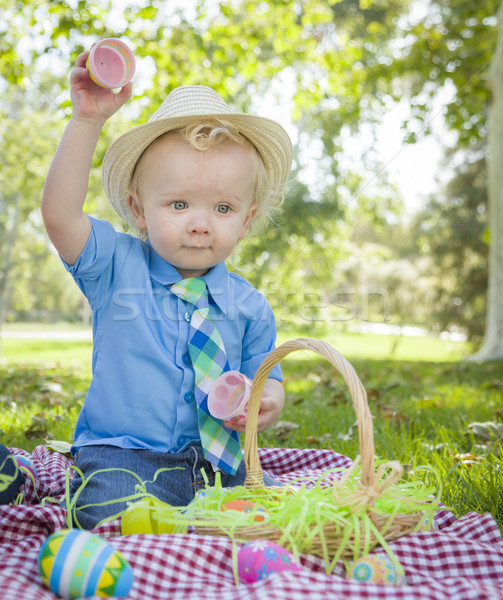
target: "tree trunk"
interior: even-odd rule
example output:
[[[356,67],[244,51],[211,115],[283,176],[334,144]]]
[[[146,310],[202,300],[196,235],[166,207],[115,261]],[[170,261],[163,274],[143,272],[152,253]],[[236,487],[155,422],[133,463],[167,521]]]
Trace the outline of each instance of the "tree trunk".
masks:
[[[489,72],[489,83],[492,93],[492,99],[489,116],[489,128],[488,141],[489,145],[488,172],[489,224],[490,229],[489,274],[485,338],[481,349],[468,360],[481,361],[503,358],[503,1],[498,12],[498,41],[496,51]]]

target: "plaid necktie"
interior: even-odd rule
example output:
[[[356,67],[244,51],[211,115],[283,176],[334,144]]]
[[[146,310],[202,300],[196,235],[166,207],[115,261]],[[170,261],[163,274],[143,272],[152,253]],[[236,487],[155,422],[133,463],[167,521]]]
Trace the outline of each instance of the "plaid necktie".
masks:
[[[195,307],[190,322],[188,340],[188,347],[195,375],[195,396],[198,409],[198,423],[203,451],[205,458],[221,470],[234,475],[242,459],[239,433],[225,428],[220,420],[216,420],[209,412],[207,404],[207,397],[213,383],[224,371],[230,370],[222,339],[215,325],[208,315],[209,309],[207,290],[205,281],[201,277],[185,278],[172,286],[171,291],[177,296]]]

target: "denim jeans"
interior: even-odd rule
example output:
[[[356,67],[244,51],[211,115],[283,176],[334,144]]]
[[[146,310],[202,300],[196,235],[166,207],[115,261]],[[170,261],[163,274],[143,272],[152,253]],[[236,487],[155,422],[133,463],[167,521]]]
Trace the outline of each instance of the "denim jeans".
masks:
[[[145,485],[146,491],[162,501],[174,506],[185,506],[190,503],[197,491],[206,486],[201,471],[203,467],[210,486],[214,484],[214,472],[211,464],[204,459],[201,446],[196,445],[188,447],[185,451],[176,454],[155,452],[147,450],[125,449],[113,446],[82,446],[75,458],[75,464],[82,472],[86,479],[93,473],[102,469],[127,469],[137,475]],[[77,521],[73,524],[89,530],[95,528],[99,521],[127,509],[127,501],[120,500],[135,493],[135,486],[139,483],[138,479],[129,473],[119,470],[96,473],[79,493],[76,505]],[[244,484],[246,473],[244,459],[234,477],[221,471],[221,479],[223,487],[230,487]],[[71,499],[83,482],[77,472],[70,485],[70,493]],[[264,473],[264,486],[284,485]],[[169,468],[173,470],[164,471],[153,481],[157,469]],[[95,505],[111,500],[115,502],[102,506]]]

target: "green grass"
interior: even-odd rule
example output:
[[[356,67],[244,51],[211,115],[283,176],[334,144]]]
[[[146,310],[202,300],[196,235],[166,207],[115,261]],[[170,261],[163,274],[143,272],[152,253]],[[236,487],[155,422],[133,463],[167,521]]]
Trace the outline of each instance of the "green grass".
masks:
[[[444,502],[459,516],[470,511],[491,512],[503,528],[503,434],[477,438],[468,427],[472,422],[493,422],[500,426],[503,416],[503,361],[480,365],[460,362],[434,362],[352,359],[351,362],[367,390],[370,409],[374,417],[374,438],[377,457],[401,462],[408,472],[426,464],[433,467],[442,481]],[[310,447],[329,448],[351,457],[359,454],[358,436],[352,402],[344,382],[329,363],[313,354],[311,358],[283,361],[283,370],[287,380],[288,400],[281,419],[297,427],[285,430],[274,428],[260,435],[259,446]],[[417,471],[417,475],[435,483],[431,475]],[[477,457],[472,459],[461,456],[467,454]]]
[[[380,458],[399,460],[406,468],[410,477],[423,477],[433,481],[431,474],[417,470],[422,465],[432,466],[442,482],[442,500],[459,516],[469,511],[490,512],[503,528],[503,482],[502,434],[484,436],[470,430],[469,424],[475,422],[493,422],[500,427],[503,419],[503,360],[480,365],[455,360],[469,351],[467,347],[428,338],[401,338],[392,359],[388,352],[394,340],[381,336],[344,334],[328,340],[350,360],[367,390],[370,408],[373,414],[376,453]],[[71,440],[75,421],[90,380],[91,343],[87,342],[25,340],[5,338],[3,344],[4,357],[0,367],[0,428],[4,443],[29,450],[48,439]],[[314,354],[297,351],[282,362],[286,382],[287,402],[280,423],[259,435],[259,446],[328,448],[354,458],[359,452],[354,410],[345,384],[328,361]]]
[[[454,342],[432,337],[382,335],[349,333],[338,333],[328,336],[317,336],[329,342],[349,359],[359,358],[416,361],[457,361],[470,354],[471,348],[467,343]],[[63,323],[58,323],[49,326],[45,324],[16,323],[4,325],[0,331],[0,361],[11,363],[26,363],[70,365],[80,365],[84,368],[90,368],[92,348],[92,342],[87,340],[54,340],[2,337],[2,331],[6,333],[34,331],[35,333],[60,331],[80,333],[87,330],[78,325],[69,326]],[[296,337],[301,337],[297,333],[282,329],[278,336],[278,344]]]
[[[72,366],[81,370],[90,370],[92,351],[92,341],[65,340],[19,339],[7,339],[3,340],[2,344],[3,350],[2,355],[4,363],[11,364],[31,364],[65,366],[65,367]]]
[[[38,332],[54,331],[54,330],[67,332],[72,331],[74,332],[89,331],[89,328],[84,326],[80,323],[58,322],[48,324],[43,322],[29,322],[18,321],[14,322],[9,322],[1,325],[1,331],[6,333],[23,331]]]
[[[330,343],[348,359],[357,358],[402,360],[413,361],[457,361],[470,354],[471,350],[469,344],[444,340],[434,337],[384,335],[351,333],[335,333],[331,335],[318,336],[313,334],[312,337],[318,337]],[[295,338],[298,335],[280,332],[278,336],[279,343]]]

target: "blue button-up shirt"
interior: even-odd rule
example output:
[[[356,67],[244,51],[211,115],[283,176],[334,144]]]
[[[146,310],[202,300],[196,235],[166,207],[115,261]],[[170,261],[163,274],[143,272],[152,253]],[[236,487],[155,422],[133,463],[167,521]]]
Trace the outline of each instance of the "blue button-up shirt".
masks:
[[[64,264],[88,300],[93,311],[93,338],[92,381],[77,422],[73,451],[84,445],[106,444],[127,448],[142,448],[163,452],[179,452],[192,443],[200,442],[194,393],[194,374],[188,349],[188,335],[192,306],[171,293],[170,286],[181,279],[178,271],[158,255],[149,244],[127,234],[117,233],[108,222],[91,218],[93,229],[87,244],[74,265]],[[230,368],[253,378],[261,362],[274,347],[276,335],[275,322],[271,307],[262,294],[243,278],[228,271],[223,262],[214,267],[204,276],[209,292],[210,316],[217,326],[224,343]],[[269,376],[282,381],[281,370],[276,365]]]

